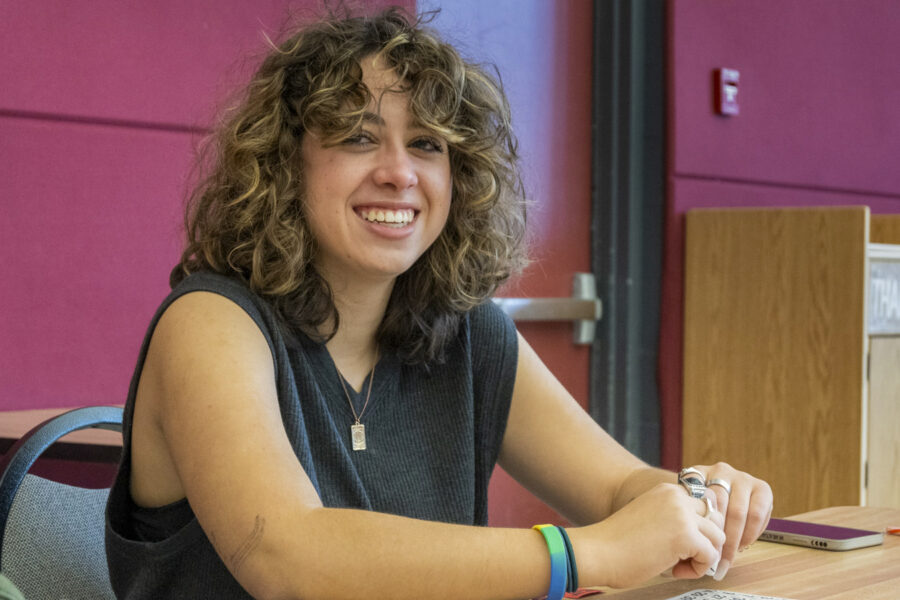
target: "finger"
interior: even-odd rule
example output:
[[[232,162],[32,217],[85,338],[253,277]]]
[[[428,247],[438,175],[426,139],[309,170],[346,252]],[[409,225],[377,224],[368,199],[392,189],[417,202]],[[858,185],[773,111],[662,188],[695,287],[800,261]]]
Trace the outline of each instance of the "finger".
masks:
[[[687,553],[688,557],[679,561],[672,569],[672,575],[677,578],[697,578],[706,574],[712,565],[719,561],[720,555],[720,549],[725,537],[721,529],[711,520],[703,518],[698,520],[699,524],[698,530],[691,536],[689,549]]]
[[[693,505],[697,514],[702,517],[706,517],[714,512],[718,512],[717,503],[717,499],[714,493],[706,490],[703,497],[692,500]]]
[[[678,562],[672,569],[672,576],[677,579],[696,579],[704,575],[709,568],[708,564],[704,566],[693,559],[686,559]]]
[[[765,482],[757,481],[750,499],[746,522],[740,544],[741,548],[745,547],[754,542],[764,530],[771,516],[773,508],[773,496],[770,487]]]
[[[726,542],[725,525],[725,515],[717,510],[708,515],[704,520],[703,518],[700,527],[701,533],[709,539],[717,549],[718,553],[716,560],[703,573],[707,575],[713,575],[717,580],[721,580],[727,572],[731,562],[723,560],[723,547]],[[716,497],[715,491],[707,490],[706,494],[710,496]]]
[[[722,533],[724,543],[725,531],[725,516],[722,512],[717,509],[713,508],[709,514],[705,516],[705,520],[712,522]],[[715,508],[715,502],[714,498],[711,502]]]
[[[748,535],[747,533],[747,529],[745,529],[745,535],[741,543],[738,548],[739,552],[750,548],[753,543],[758,539],[761,534],[766,528],[771,518],[774,507],[770,506],[763,521],[762,530],[756,536]]]
[[[739,548],[744,546],[744,534],[750,502],[752,488],[741,481],[735,481],[729,501],[727,514],[725,516],[725,527],[726,541],[723,547],[723,560],[730,564]]]
[[[710,516],[699,521],[698,530],[714,547],[717,553],[717,559],[726,541],[726,534],[722,526],[723,522],[723,518],[720,513],[714,511]]]
[[[722,485],[714,484],[708,487],[709,491],[714,494],[717,500],[717,506],[719,511],[724,514],[727,514],[728,505],[730,500],[728,491]],[[721,477],[711,476],[711,479],[720,479],[730,483],[729,479],[725,477]]]
[[[724,518],[715,508],[711,508],[707,516],[699,514],[696,520],[697,528],[693,533],[688,536],[689,544],[687,551],[681,556],[688,556],[680,561],[672,568],[672,576],[679,578],[695,578],[705,575],[713,565],[719,561],[721,554],[721,548],[725,541],[725,534],[723,530]],[[707,500],[703,499],[695,502],[695,506],[702,502],[702,512],[707,512]],[[709,499],[710,506],[715,503],[714,494],[710,493],[704,497]]]
[[[704,576],[719,559],[719,555],[717,551],[713,550],[708,551],[704,550],[687,559],[680,560],[671,568],[671,575],[675,578],[686,578],[695,579]],[[709,546],[708,540],[705,546]]]

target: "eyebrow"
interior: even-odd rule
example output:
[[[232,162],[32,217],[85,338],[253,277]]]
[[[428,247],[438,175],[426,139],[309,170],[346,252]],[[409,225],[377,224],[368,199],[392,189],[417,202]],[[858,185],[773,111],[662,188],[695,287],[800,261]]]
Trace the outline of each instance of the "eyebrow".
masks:
[[[380,115],[367,111],[363,113],[363,121],[373,123],[380,126],[385,126],[385,121]]]
[[[378,126],[385,126],[386,124],[385,120],[378,114],[369,111],[365,111],[362,116],[363,122],[374,124]],[[426,128],[423,124],[413,120],[408,125],[408,127],[417,128]]]
[[[386,126],[385,120],[378,114],[369,111],[365,111],[362,116],[363,121],[367,123],[371,123],[377,126],[382,127]],[[429,129],[424,124],[414,120],[407,124],[407,127],[414,129]]]

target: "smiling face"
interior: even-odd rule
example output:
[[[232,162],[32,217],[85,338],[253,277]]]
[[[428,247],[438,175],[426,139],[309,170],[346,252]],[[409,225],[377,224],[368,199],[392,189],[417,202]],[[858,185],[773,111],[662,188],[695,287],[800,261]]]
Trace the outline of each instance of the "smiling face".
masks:
[[[447,221],[452,193],[449,156],[446,142],[415,122],[409,110],[407,95],[389,87],[397,84],[394,72],[383,68],[371,59],[362,61],[363,81],[374,98],[367,109],[362,128],[336,145],[324,144],[315,131],[304,134],[301,150],[305,188],[305,216],[319,248],[314,262],[321,273],[332,285],[351,280],[392,280],[410,268],[438,237]]]

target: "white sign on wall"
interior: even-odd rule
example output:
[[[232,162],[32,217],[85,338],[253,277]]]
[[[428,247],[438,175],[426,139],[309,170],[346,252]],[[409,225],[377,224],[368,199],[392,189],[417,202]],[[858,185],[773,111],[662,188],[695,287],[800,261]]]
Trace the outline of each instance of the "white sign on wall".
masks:
[[[874,261],[870,263],[869,307],[868,316],[868,331],[870,335],[883,335],[900,334],[900,262],[892,261]]]

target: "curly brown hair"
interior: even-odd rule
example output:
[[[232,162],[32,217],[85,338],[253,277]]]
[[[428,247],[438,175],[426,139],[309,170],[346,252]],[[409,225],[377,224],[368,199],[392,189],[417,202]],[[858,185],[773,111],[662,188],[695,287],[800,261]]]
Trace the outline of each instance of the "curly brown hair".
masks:
[[[325,341],[338,329],[339,317],[328,283],[313,266],[317,246],[302,211],[304,183],[300,147],[304,132],[313,131],[334,143],[347,138],[360,128],[372,94],[362,82],[361,59],[375,55],[394,71],[409,97],[411,114],[421,125],[448,142],[453,196],[447,224],[433,245],[396,282],[376,339],[380,347],[396,352],[406,363],[426,363],[443,358],[445,346],[456,334],[464,313],[490,298],[500,284],[524,266],[525,196],[518,169],[517,143],[511,128],[509,106],[498,78],[479,65],[468,62],[419,20],[412,20],[396,8],[370,16],[334,16],[304,27],[273,50],[264,60],[238,103],[211,137],[199,164],[209,164],[208,174],[190,196],[186,217],[187,245],[169,283],[174,286],[192,272],[207,269],[238,278],[271,303],[288,328]]]

